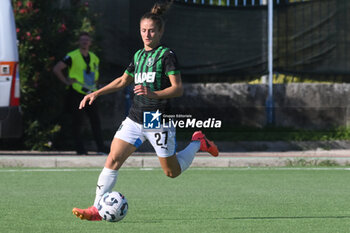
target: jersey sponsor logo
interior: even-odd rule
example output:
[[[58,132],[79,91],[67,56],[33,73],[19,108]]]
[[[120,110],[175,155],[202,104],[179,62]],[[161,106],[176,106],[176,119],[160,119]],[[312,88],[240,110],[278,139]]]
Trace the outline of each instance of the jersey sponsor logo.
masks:
[[[144,72],[140,73],[136,73],[135,76],[134,80],[135,84],[139,84],[144,82],[149,83],[153,83],[155,81],[156,73],[157,72]]]

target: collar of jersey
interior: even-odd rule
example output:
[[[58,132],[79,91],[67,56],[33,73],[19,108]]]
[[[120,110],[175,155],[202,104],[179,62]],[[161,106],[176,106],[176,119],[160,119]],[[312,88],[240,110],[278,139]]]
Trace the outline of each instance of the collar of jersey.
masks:
[[[158,48],[162,46],[161,44],[151,50],[145,51],[147,50],[143,49],[145,53],[149,53],[153,52],[158,49]]]

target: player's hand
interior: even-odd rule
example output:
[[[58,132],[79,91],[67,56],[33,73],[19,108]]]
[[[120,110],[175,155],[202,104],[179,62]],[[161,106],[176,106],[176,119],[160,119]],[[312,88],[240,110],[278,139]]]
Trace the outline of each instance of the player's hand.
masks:
[[[134,94],[139,95],[144,95],[150,98],[156,98],[156,94],[147,87],[142,85],[136,85],[134,89]]]
[[[94,92],[92,93],[91,93],[85,96],[81,102],[80,101],[79,109],[81,109],[85,107],[87,103],[90,105],[96,100],[97,96],[98,95]]]

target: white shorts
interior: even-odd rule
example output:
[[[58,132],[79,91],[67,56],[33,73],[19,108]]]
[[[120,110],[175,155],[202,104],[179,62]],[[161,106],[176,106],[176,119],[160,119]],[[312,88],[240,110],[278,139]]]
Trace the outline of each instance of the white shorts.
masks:
[[[167,128],[163,128],[163,126],[159,129],[144,129],[142,124],[137,123],[127,117],[121,124],[114,137],[120,139],[129,143],[133,145],[137,148],[146,140],[148,140],[156,151],[157,156],[162,157],[168,157],[174,155],[176,151],[176,131],[174,127]]]

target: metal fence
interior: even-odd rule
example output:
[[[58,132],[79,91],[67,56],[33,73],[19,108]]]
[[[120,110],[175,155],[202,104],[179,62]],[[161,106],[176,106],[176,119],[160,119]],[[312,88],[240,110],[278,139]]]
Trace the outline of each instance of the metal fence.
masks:
[[[269,0],[232,0],[228,1],[210,0],[177,0],[182,7],[181,12],[191,8],[192,11],[187,12],[189,16],[183,15],[181,19],[177,16],[176,21],[187,19],[185,23],[191,25],[195,23],[193,19],[206,23],[203,27],[200,23],[195,26],[205,32],[209,27],[211,31],[216,30],[212,37],[211,46],[226,43],[227,48],[221,51],[229,51],[235,55],[234,60],[238,63],[243,64],[244,59],[240,59],[239,54],[243,54],[245,58],[261,57],[261,62],[267,65],[267,28],[272,25],[273,35],[273,70],[278,73],[314,79],[329,80],[329,76],[340,75],[349,82],[350,66],[350,0],[273,0],[273,19],[267,20],[268,11],[267,5],[263,5]],[[252,63],[243,65],[238,69],[232,65],[231,70],[219,68],[219,71],[229,71],[236,74],[241,74],[248,71],[257,75],[257,71],[264,72],[268,69],[254,70]],[[186,40],[201,37],[200,32],[193,36],[186,33]],[[211,61],[216,57],[224,58],[221,54],[210,54]],[[206,35],[205,43],[209,43],[210,35]],[[259,43],[263,45],[259,54],[259,48],[255,45]],[[250,54],[251,49],[255,47],[255,52]],[[226,60],[220,63],[229,64]],[[217,60],[212,64],[219,64]],[[209,60],[202,64],[209,64]],[[176,22],[172,27],[176,28]],[[260,38],[259,42],[254,38]],[[197,41],[197,44],[204,44]],[[262,32],[259,27],[263,28]],[[195,34],[194,30],[191,34]]]
[[[181,2],[190,4],[194,4],[209,5],[216,6],[237,7],[242,7],[257,6],[263,6],[267,4],[267,0],[176,0],[177,2]],[[274,0],[274,4],[291,4],[301,2],[312,1],[310,0]]]

